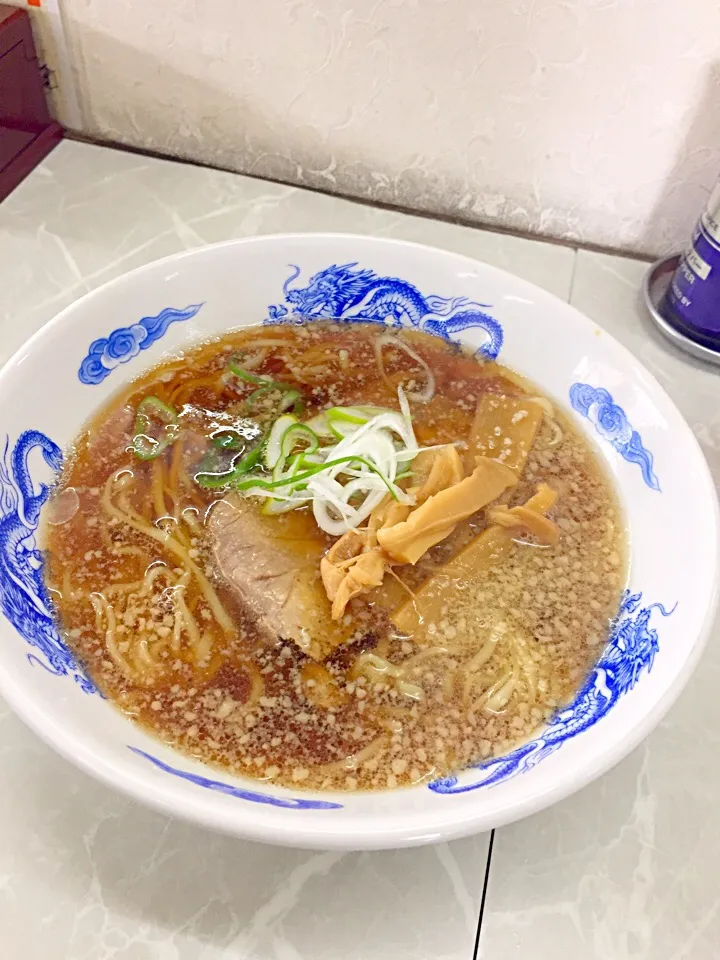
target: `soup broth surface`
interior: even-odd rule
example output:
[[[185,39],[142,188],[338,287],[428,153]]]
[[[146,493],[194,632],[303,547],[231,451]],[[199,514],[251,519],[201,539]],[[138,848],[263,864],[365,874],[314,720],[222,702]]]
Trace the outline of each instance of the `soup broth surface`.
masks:
[[[606,642],[624,580],[624,529],[613,489],[589,443],[549,398],[514,373],[494,363],[482,363],[453,344],[416,332],[393,332],[410,352],[387,343],[388,332],[374,324],[317,323],[248,328],[195,347],[155,368],[103,405],[74,443],[44,515],[46,574],[59,627],[101,691],[125,713],[169,745],[230,772],[301,789],[376,790],[426,782],[507,751],[533,735],[577,692]],[[288,415],[305,424],[330,407],[399,409],[398,386],[409,405],[415,437],[421,448],[453,443],[469,474],[475,466],[471,440],[479,406],[500,418],[474,452],[516,468],[517,481],[490,504],[457,523],[414,563],[393,563],[380,584],[353,598],[335,620],[321,582],[320,561],[338,538],[321,530],[310,505],[267,516],[267,501],[196,479],[230,471],[255,448],[273,416]],[[289,570],[301,569],[314,656],[304,632],[299,640],[267,635],[284,623],[273,613],[281,570],[267,568],[280,557]],[[544,484],[558,497],[545,513],[558,538],[545,543],[529,529],[500,529],[507,511],[530,502]],[[540,405],[541,415],[529,451],[514,448],[514,431]],[[295,389],[294,411],[271,409],[278,397],[262,386],[270,381]],[[217,522],[229,503],[244,532]],[[231,373],[229,360],[240,357],[249,380]],[[413,463],[397,483],[405,491],[414,483]],[[136,434],[150,423],[153,429],[138,449]],[[250,473],[272,479],[259,460]],[[253,603],[244,592],[252,580]]]

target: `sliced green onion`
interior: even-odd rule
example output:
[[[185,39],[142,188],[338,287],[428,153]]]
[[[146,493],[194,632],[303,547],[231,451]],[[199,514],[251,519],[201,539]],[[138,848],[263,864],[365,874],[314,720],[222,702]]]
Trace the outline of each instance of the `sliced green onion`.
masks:
[[[305,406],[300,391],[293,389],[286,390],[281,400],[280,405],[281,412],[290,409],[297,415],[299,415],[304,412]]]
[[[359,463],[381,478],[388,490],[395,499],[399,499],[395,485],[385,477],[381,470],[369,461],[359,456],[349,456],[329,461],[310,467],[295,475],[290,481],[293,485],[327,471],[333,467],[348,463]],[[239,491],[248,491],[255,487],[264,490],[273,490],[288,485],[288,479],[284,478],[279,480],[267,481],[257,476],[255,477],[247,477],[238,482],[233,483],[233,488]]]
[[[252,384],[260,388],[266,388],[283,392],[295,392],[299,397],[299,392],[292,386],[281,381],[277,381],[266,375],[258,375],[245,370],[240,364],[237,357],[230,358],[228,366],[231,372],[240,379]]]
[[[275,380],[268,376],[255,374],[243,368],[238,356],[230,358],[228,365],[230,372],[240,379],[256,387],[246,399],[246,409],[250,408],[263,398],[268,396],[275,392],[280,394],[279,404],[274,412],[281,413],[292,408],[295,413],[303,413],[304,407],[300,391],[286,383]]]
[[[283,487],[287,487],[289,482],[294,485],[303,481],[327,469],[331,465],[327,464],[321,464],[303,471],[297,474],[293,478],[281,477],[276,480],[265,480],[260,476],[246,477],[240,481],[233,484],[234,489],[240,491],[250,491],[254,488],[267,491],[279,489]]]
[[[399,502],[413,504],[413,498],[396,482],[409,475],[409,465],[418,452],[406,396],[398,389],[399,411],[369,406],[333,407],[304,423],[287,413],[277,418],[270,431],[263,455],[264,470],[247,469],[244,461],[231,471],[224,473],[218,485],[227,486],[245,496],[255,496],[264,500],[263,513],[276,514],[309,505],[320,528],[331,535],[339,535],[360,526],[388,493]],[[261,384],[255,389],[264,395],[267,384]]]
[[[229,360],[228,367],[232,373],[240,379],[257,386],[263,385],[271,387],[275,389],[286,390],[292,389],[289,385],[278,381],[274,381],[271,377],[264,375],[258,375],[250,372],[244,369],[241,364],[238,357],[233,357]]]
[[[306,425],[314,431],[318,437],[324,438],[335,439],[335,435],[329,426],[326,414],[326,412],[322,412],[306,422]]]
[[[282,457],[278,460],[273,469],[272,476],[273,481],[283,480],[289,483],[294,481],[295,477],[304,466],[304,459],[301,452],[290,459],[289,467],[287,461]]]
[[[374,417],[380,414],[393,413],[386,408],[367,406],[356,406],[344,407],[340,406],[331,408],[325,411],[326,422],[331,433],[338,439],[343,439],[353,433],[357,428],[366,424]]]
[[[231,427],[221,427],[212,433],[210,438],[214,446],[220,449],[227,450],[239,450],[244,448],[247,444],[247,440],[239,434],[237,430]]]
[[[260,463],[264,445],[264,436],[256,442],[252,450],[233,465],[229,470],[217,473],[211,472],[198,472],[194,478],[199,485],[207,489],[219,489],[232,485]]]
[[[286,432],[292,427],[298,424],[297,418],[291,414],[286,414],[279,417],[274,423],[269,435],[263,459],[266,467],[272,470],[280,460],[283,455],[283,443]]]
[[[369,406],[351,406],[347,407],[339,406],[330,408],[326,412],[328,419],[337,420],[361,425],[366,423],[375,416],[382,414],[395,412],[387,408],[367,405]]]
[[[134,453],[141,460],[152,460],[161,455],[177,438],[179,431],[178,413],[175,408],[154,396],[148,396],[141,401],[137,408],[135,426],[132,447]],[[159,435],[153,435],[152,428],[158,426],[159,421]]]
[[[250,394],[245,402],[245,409],[248,413],[253,412],[253,408],[264,398],[278,395],[278,403],[272,405],[269,411],[271,417],[290,409],[297,413],[301,413],[304,408],[300,392],[293,388],[281,388],[277,385],[266,384],[259,387]]]
[[[270,432],[265,450],[264,461],[266,467],[271,470],[283,471],[287,458],[291,455],[296,446],[303,444],[305,448],[303,454],[313,455],[319,448],[319,437],[309,426],[298,422],[296,417],[290,414],[286,414],[278,418]]]
[[[301,443],[306,444],[304,452],[304,455],[313,455],[319,448],[319,438],[315,432],[307,425],[302,423],[296,423],[288,428],[285,432],[282,439],[282,455],[287,458],[296,446]]]

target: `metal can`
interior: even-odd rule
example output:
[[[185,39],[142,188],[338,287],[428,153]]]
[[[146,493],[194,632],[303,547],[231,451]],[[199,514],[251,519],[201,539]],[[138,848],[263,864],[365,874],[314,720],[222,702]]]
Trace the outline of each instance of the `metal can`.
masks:
[[[662,312],[666,319],[683,333],[699,343],[716,350],[720,349],[720,183],[711,195],[708,205],[693,233],[690,246],[681,259],[669,286],[662,307]]]

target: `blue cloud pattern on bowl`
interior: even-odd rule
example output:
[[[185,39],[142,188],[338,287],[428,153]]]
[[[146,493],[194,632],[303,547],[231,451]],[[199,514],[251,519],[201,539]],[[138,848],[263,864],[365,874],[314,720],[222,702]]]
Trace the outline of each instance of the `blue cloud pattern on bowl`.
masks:
[[[653,470],[653,455],[644,447],[640,435],[630,424],[623,408],[614,402],[612,395],[606,389],[579,382],[572,385],[569,392],[570,401],[573,408],[592,423],[600,436],[609,441],[625,460],[639,465],[645,482],[651,489],[660,491],[659,481]]]
[[[481,779],[470,784],[460,784],[455,776],[437,780],[429,785],[430,789],[439,794],[451,794],[462,793],[499,783],[512,778],[529,769],[554,752],[565,742],[593,726],[606,715],[619,699],[634,687],[644,671],[650,672],[659,646],[657,631],[649,626],[652,613],[657,610],[664,617],[671,616],[677,605],[668,610],[658,603],[642,607],[642,593],[632,594],[626,590],[621,600],[620,607],[603,654],[575,699],[569,706],[560,710],[539,736],[515,749],[507,755],[472,767],[481,771]]]
[[[249,790],[220,781],[184,771],[167,764],[156,757],[138,748],[130,746],[131,751],[153,763],[158,769],[191,782],[199,786],[241,799],[291,809],[320,810],[341,809],[343,805],[335,802],[294,798],[277,797]]]
[[[48,485],[40,484],[37,491],[29,472],[28,459],[30,452],[39,448],[47,465],[56,472],[62,468],[62,453],[59,447],[43,433],[33,430],[23,432],[11,450],[9,436],[6,440],[0,464],[0,609],[18,632],[39,654],[27,654],[31,664],[39,664],[56,676],[71,675],[86,693],[97,692],[94,684],[80,667],[59,634],[53,618],[49,596],[43,577],[43,558],[36,545],[35,534],[38,526],[41,508],[49,494]]]
[[[40,510],[50,491],[43,483],[36,492],[28,468],[28,453],[37,447],[54,472],[62,468],[62,452],[46,435],[33,430],[22,433],[11,452],[8,437],[0,466],[0,609],[23,637],[44,657],[28,653],[28,661],[39,664],[56,676],[71,675],[86,693],[98,692],[57,632],[43,575],[43,561],[35,542]],[[503,329],[484,309],[488,306],[460,297],[424,296],[414,285],[394,277],[381,277],[354,262],[332,266],[312,276],[306,287],[290,288],[302,271],[295,265],[284,285],[285,305],[269,306],[268,324],[327,318],[410,326],[449,340],[455,332],[471,328],[483,329],[488,337],[477,353],[487,359],[496,359],[503,342]],[[638,680],[644,670],[650,671],[658,648],[657,630],[649,628],[650,615],[657,609],[665,618],[673,612],[656,603],[642,608],[642,594],[625,592],[604,653],[573,703],[559,712],[541,735],[505,756],[476,765],[482,779],[462,786],[454,775],[428,785],[437,794],[461,793],[505,781],[536,765],[568,740],[597,723]],[[101,383],[119,363],[126,363],[164,335],[171,323],[192,318],[202,306],[201,302],[179,310],[170,308],[93,342],[77,373],[84,384]],[[627,461],[639,464],[646,484],[655,491],[660,489],[649,452],[608,390],[577,382],[570,389],[570,402]],[[342,806],[333,802],[278,798],[182,771],[137,748],[128,747],[161,770],[206,788],[251,801],[298,809],[334,809]]]
[[[473,328],[485,330],[488,340],[476,351],[482,358],[493,360],[499,355],[503,342],[502,326],[486,312],[487,304],[481,304],[464,297],[447,298],[434,295],[425,296],[411,283],[399,278],[377,275],[373,270],[359,267],[357,261],[340,265],[332,265],[313,275],[307,286],[291,288],[291,284],[301,275],[301,268],[290,264],[292,272],[283,285],[285,303],[268,307],[268,323],[288,322],[313,319],[336,319],[410,326],[450,341],[454,333]]]
[[[198,303],[179,309],[168,307],[155,316],[141,318],[137,323],[130,326],[117,328],[107,337],[97,339],[91,343],[86,356],[79,367],[78,376],[82,383],[93,385],[101,383],[119,364],[128,362],[163,336],[172,323],[185,321],[195,316],[204,304]]]

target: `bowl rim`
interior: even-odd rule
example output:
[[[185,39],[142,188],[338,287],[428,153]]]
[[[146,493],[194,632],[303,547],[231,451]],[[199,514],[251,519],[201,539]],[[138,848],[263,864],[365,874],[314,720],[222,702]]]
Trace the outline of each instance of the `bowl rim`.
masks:
[[[0,392],[7,375],[53,330],[62,325],[80,305],[84,307],[132,279],[156,270],[160,265],[174,263],[219,249],[267,244],[339,241],[398,248],[464,261],[532,290],[540,301],[574,312],[576,321],[599,328],[632,371],[643,373],[643,384],[663,399],[683,426],[697,453],[702,472],[695,480],[704,487],[711,503],[715,545],[712,555],[712,586],[701,625],[683,662],[665,692],[650,709],[643,712],[622,739],[615,739],[587,763],[561,773],[549,789],[512,798],[499,813],[483,812],[482,806],[460,810],[446,802],[435,811],[408,812],[407,824],[399,822],[397,815],[370,817],[358,812],[336,823],[324,816],[310,818],[284,817],[246,804],[240,813],[214,806],[206,795],[169,794],[141,772],[130,777],[79,734],[69,733],[37,706],[28,687],[15,682],[0,659],[0,693],[25,724],[59,754],[96,779],[160,813],[236,837],[290,847],[353,850],[393,849],[451,840],[505,825],[548,807],[573,794],[616,765],[640,744],[678,699],[698,663],[707,642],[720,598],[720,510],[714,481],[700,444],[671,397],[635,355],[610,333],[566,301],[530,281],[467,254],[402,239],[338,232],[292,232],[236,238],[181,251],[144,264],[109,280],[70,303],[21,344],[0,370]],[[331,798],[331,794],[307,793],[307,797]]]

